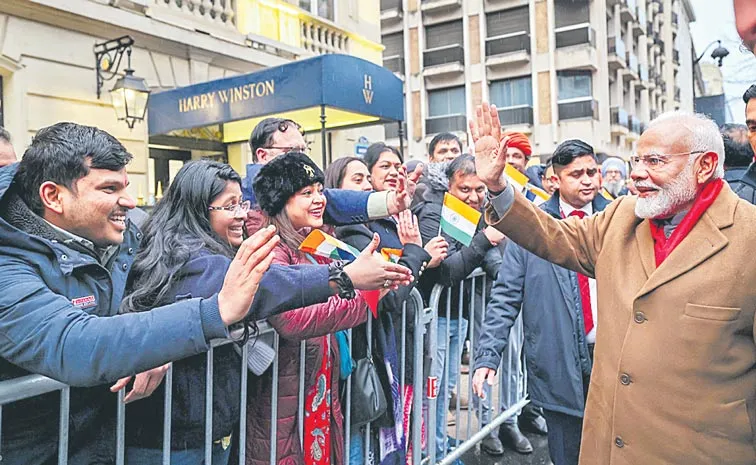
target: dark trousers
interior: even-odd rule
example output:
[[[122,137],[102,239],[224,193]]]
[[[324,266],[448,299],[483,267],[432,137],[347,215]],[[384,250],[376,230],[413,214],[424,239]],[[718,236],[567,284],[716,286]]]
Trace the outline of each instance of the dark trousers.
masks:
[[[543,414],[548,427],[548,443],[550,458],[554,465],[577,465],[578,463],[582,431],[582,418],[550,410],[543,409]]]

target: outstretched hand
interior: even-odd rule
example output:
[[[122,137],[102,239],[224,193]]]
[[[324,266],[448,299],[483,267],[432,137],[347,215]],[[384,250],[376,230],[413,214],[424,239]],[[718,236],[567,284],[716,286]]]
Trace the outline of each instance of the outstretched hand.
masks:
[[[129,376],[119,379],[110,389],[111,392],[116,392],[127,386],[133,378],[134,382],[132,389],[127,393],[123,399],[124,403],[128,403],[148,397],[154,392],[161,383],[166,373],[171,365],[171,363],[169,363],[138,374],[135,377]]]
[[[506,165],[506,156],[508,137],[503,137],[501,126],[496,106],[483,102],[482,105],[477,106],[475,118],[469,121],[469,126],[474,146],[476,169],[477,175],[486,185],[490,191],[499,192],[505,189],[507,184],[504,172]]]
[[[392,263],[385,260],[380,254],[376,252],[380,241],[380,236],[375,232],[373,238],[370,243],[360,254],[356,259],[344,267],[344,271],[353,283],[355,289],[363,290],[396,289],[400,286],[410,284],[414,278],[412,276],[411,270],[401,265]]]
[[[262,277],[271,264],[274,256],[272,252],[280,240],[273,225],[262,229],[244,241],[238,250],[227,271],[222,288],[218,295],[218,305],[223,322],[227,326],[242,320],[247,316]]]

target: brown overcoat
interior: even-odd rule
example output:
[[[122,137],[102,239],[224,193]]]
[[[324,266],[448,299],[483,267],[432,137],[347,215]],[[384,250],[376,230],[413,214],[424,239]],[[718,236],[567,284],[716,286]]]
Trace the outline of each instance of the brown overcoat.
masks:
[[[737,197],[726,184],[719,196],[677,248],[656,268],[649,223],[634,215],[635,197],[621,197],[599,214],[582,220],[572,217],[559,222],[517,194],[512,208],[500,220],[490,205],[487,211],[487,221],[520,245],[543,258],[596,279],[598,296],[597,337],[594,365],[584,420],[580,465],[616,465],[703,464],[754,465],[754,434],[756,430],[756,346],[754,342],[754,311],[756,307],[756,208]]]

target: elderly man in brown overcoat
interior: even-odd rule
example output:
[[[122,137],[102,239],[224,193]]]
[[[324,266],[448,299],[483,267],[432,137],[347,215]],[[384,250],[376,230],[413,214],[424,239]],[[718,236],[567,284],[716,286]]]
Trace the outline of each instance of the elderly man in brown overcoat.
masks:
[[[702,464],[754,465],[754,434],[756,430],[756,349],[754,329],[756,302],[756,208],[734,195],[723,180],[724,145],[715,124],[703,116],[671,112],[653,120],[638,142],[631,175],[640,195],[621,197],[596,216],[557,221],[517,193],[502,175],[505,166],[506,138],[502,137],[496,108],[482,105],[470,125],[475,144],[477,172],[492,193],[485,219],[519,245],[550,261],[597,279],[598,295],[597,336],[594,365],[587,402],[580,457],[580,465],[617,465]]]

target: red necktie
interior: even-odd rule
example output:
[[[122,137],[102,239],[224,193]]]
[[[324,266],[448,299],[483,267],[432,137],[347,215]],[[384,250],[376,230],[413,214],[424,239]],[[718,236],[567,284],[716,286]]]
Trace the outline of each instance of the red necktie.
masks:
[[[589,278],[582,274],[578,273],[578,281],[579,287],[586,334],[590,333],[594,326],[591,301]],[[569,216],[576,216],[582,219],[587,215],[583,210],[573,210]]]

